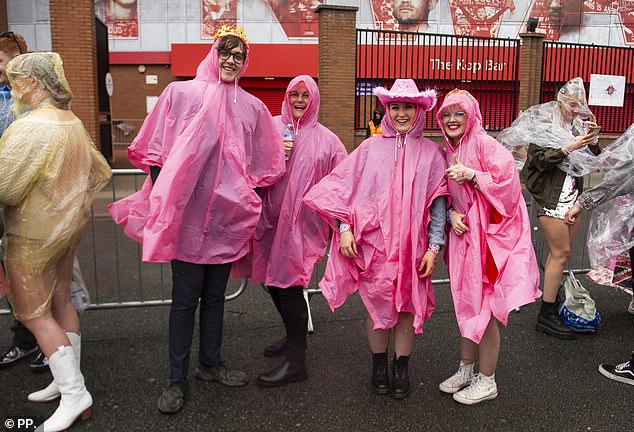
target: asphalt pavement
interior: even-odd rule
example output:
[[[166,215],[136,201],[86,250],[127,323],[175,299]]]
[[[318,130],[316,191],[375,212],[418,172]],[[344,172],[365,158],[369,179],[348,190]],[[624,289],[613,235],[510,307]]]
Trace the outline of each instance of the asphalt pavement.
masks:
[[[243,369],[251,378],[251,384],[242,388],[227,388],[217,383],[199,382],[191,376],[197,357],[197,337],[193,349],[187,402],[183,412],[169,416],[159,413],[155,404],[167,380],[167,325],[169,308],[164,306],[95,310],[87,310],[82,317],[82,369],[95,402],[92,420],[75,424],[72,431],[343,431],[495,431],[628,432],[634,430],[632,411],[634,387],[608,380],[596,371],[600,362],[625,362],[634,346],[633,317],[627,314],[628,294],[616,289],[587,284],[603,317],[603,327],[595,335],[581,335],[574,341],[560,341],[534,330],[538,304],[529,305],[511,314],[508,327],[502,329],[502,350],[496,376],[499,392],[498,399],[473,406],[463,406],[438,390],[438,384],[456,371],[458,334],[448,284],[436,286],[436,310],[417,340],[410,362],[411,396],[401,401],[372,393],[370,386],[371,360],[364,332],[365,311],[357,294],[333,314],[320,294],[312,295],[311,308],[315,329],[309,337],[307,362],[310,375],[308,381],[274,389],[261,389],[254,384],[257,374],[275,367],[277,360],[262,356],[263,348],[283,335],[283,327],[267,294],[258,286],[250,285],[244,294],[226,305],[223,356],[228,366]],[[0,420],[22,417],[43,420],[54,411],[56,404],[34,404],[27,401],[27,394],[48,384],[51,376],[33,374],[24,362],[9,369],[0,370]],[[0,315],[0,348],[9,346],[11,317]]]

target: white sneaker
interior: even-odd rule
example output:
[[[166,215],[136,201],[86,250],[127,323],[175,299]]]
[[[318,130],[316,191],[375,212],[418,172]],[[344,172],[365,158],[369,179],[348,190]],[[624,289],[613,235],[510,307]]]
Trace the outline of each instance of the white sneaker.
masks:
[[[471,405],[484,401],[494,399],[498,396],[497,387],[495,381],[495,375],[487,376],[480,373],[475,375],[470,385],[463,389],[453,395],[453,399],[462,404]]]
[[[634,296],[629,304],[628,309],[628,313],[634,315]]]
[[[473,378],[474,374],[474,367],[475,363],[467,364],[461,361],[459,369],[456,373],[438,385],[441,392],[452,394],[457,392],[470,384]]]

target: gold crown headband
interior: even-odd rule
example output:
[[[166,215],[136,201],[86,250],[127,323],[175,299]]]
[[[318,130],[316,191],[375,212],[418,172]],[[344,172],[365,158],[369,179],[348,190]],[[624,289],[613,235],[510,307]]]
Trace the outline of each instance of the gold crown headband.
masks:
[[[449,96],[455,94],[462,94],[466,96],[472,96],[467,91],[460,89],[456,88],[454,89],[448,93],[447,94],[446,96]]]
[[[229,25],[222,25],[217,31],[214,36],[214,41],[220,38],[225,36],[232,35],[237,37],[244,41],[247,46],[250,44],[243,29],[236,26],[235,28]]]
[[[460,94],[467,97],[471,100],[477,102],[477,101],[473,96],[472,94],[465,90],[464,90],[456,88],[455,89],[449,92],[445,97],[448,97],[454,94]]]

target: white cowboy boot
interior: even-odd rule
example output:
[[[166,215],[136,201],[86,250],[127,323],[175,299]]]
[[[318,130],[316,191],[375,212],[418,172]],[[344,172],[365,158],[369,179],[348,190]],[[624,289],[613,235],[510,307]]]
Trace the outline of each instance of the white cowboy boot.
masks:
[[[60,397],[60,392],[56,385],[54,379],[47,387],[39,391],[33,392],[28,395],[28,401],[41,403],[53,401]],[[81,355],[81,336],[75,333],[70,332],[66,332],[66,334],[74,349],[79,367]]]
[[[71,347],[62,346],[53,354],[49,357],[49,366],[54,378],[55,383],[61,394],[60,402],[58,407],[51,417],[44,422],[43,426],[43,430],[47,432],[54,432],[63,431],[70,427],[78,418],[85,420],[91,417],[93,401],[91,395],[87,390],[84,383],[84,378],[80,371],[74,349]]]

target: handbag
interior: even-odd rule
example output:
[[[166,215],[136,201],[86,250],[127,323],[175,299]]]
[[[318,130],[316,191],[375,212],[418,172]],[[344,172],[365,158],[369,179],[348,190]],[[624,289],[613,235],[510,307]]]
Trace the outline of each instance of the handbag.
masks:
[[[563,299],[557,308],[563,323],[573,328],[574,331],[581,332],[595,332],[599,327],[601,323],[601,317],[596,308],[595,302],[591,297],[589,293],[570,270],[567,276],[563,283]]]

